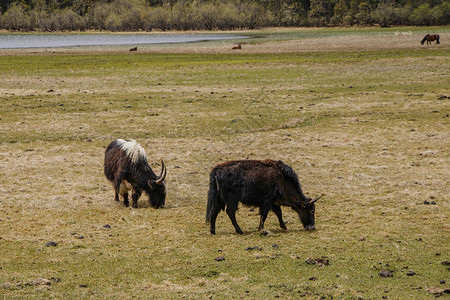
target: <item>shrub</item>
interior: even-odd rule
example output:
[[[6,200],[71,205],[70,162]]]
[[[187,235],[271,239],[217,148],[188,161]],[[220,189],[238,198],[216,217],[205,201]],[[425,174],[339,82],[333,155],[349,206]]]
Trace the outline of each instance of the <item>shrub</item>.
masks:
[[[246,28],[251,29],[272,26],[325,26],[332,25],[336,26],[369,25],[377,23],[382,26],[397,25],[447,25],[450,21],[450,0],[436,0],[434,7],[427,2],[416,7],[412,6],[419,1],[383,1],[361,0],[315,0],[305,1],[291,0],[287,1],[261,0],[95,0],[86,1],[78,0],[73,1],[61,0],[12,0],[10,5],[0,18],[0,28],[12,30],[80,30],[92,29],[117,31],[162,30],[178,30],[205,29],[205,30]]]
[[[410,16],[409,19],[414,25],[430,25],[432,17],[430,4],[426,3],[425,3],[416,8]]]
[[[2,18],[3,27],[9,30],[29,30],[31,26],[31,20],[27,11],[27,7],[21,2],[14,2],[4,14]]]

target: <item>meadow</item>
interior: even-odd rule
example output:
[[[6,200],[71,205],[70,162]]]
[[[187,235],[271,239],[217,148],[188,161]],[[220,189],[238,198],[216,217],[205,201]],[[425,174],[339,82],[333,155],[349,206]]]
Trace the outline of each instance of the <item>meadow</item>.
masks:
[[[432,299],[449,289],[450,220],[450,106],[449,101],[450,27],[433,28],[266,30],[251,32],[255,38],[241,41],[242,50],[231,50],[234,40],[177,45],[140,45],[137,52],[128,52],[128,47],[106,47],[0,50],[0,294],[0,299],[32,298],[83,299],[171,299],[175,298],[214,299]],[[236,217],[245,234],[237,235],[226,213],[219,214],[215,236],[210,234],[205,218],[209,173],[214,165],[231,159],[280,159],[296,170],[306,196],[323,196],[316,204],[316,231],[305,231],[293,209],[282,208],[288,230],[280,230],[276,216],[270,212],[263,232],[258,232],[259,212],[242,206]],[[162,158],[167,166],[168,192],[165,209],[149,208],[146,196],[141,197],[138,210],[114,201],[113,189],[103,174],[104,147],[117,138],[133,138],[145,148],[153,170],[159,175]],[[441,45],[420,45],[421,38],[430,30],[440,32]]]

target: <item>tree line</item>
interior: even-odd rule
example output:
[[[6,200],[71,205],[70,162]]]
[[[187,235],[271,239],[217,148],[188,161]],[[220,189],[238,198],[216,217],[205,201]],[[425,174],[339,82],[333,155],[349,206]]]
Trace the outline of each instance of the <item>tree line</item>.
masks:
[[[450,0],[444,0],[249,0],[73,0],[0,0],[0,29],[20,31],[75,31],[98,30],[121,31],[184,30],[215,30],[252,29],[265,27],[292,26],[296,27],[343,26],[369,26],[378,25],[384,27],[394,25],[448,25],[450,21]]]

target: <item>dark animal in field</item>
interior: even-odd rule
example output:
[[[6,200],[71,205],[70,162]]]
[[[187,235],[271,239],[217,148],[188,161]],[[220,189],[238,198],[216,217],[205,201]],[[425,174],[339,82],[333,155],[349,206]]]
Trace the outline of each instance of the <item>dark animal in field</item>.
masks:
[[[241,45],[239,43],[238,46],[236,46],[232,47],[232,50],[241,49]]]
[[[137,51],[137,47],[133,47],[135,48],[132,48],[128,51]]]
[[[147,156],[144,149],[134,140],[127,140],[119,139],[110,143],[107,147],[105,152],[104,169],[105,176],[113,185],[115,193],[115,200],[119,202],[119,195],[123,197],[125,206],[129,207],[128,192],[132,190],[132,208],[138,208],[138,201],[143,191],[149,196],[149,204],[155,208],[161,208],[165,206],[166,190],[165,180],[167,171],[163,161],[160,175],[158,177],[149,166]]]
[[[237,233],[241,234],[243,233],[236,220],[235,214],[238,208],[239,202],[247,206],[259,207],[260,218],[260,222],[258,230],[262,230],[269,211],[272,210],[278,218],[281,229],[287,229],[282,217],[281,205],[290,207],[298,213],[301,222],[306,230],[315,229],[315,203],[320,197],[313,200],[305,196],[302,191],[298,178],[293,169],[281,161],[267,160],[239,160],[222,163],[214,167],[210,173],[210,178],[206,216],[206,222],[211,224],[210,230],[211,234],[215,234],[215,227],[216,219],[220,211],[225,209]]]
[[[425,42],[426,41],[428,46],[428,44],[432,44],[433,41],[436,41],[436,44],[440,44],[439,37],[439,35],[437,34],[427,34],[423,39],[421,42],[422,46]]]

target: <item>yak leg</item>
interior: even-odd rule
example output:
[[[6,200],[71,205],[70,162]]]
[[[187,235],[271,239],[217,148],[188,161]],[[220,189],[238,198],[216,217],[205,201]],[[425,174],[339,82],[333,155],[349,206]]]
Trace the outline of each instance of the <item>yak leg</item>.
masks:
[[[125,180],[121,182],[119,193],[124,199],[124,203],[127,207],[129,206],[128,195],[128,190],[129,192],[128,185],[129,185],[127,181]]]
[[[235,227],[236,233],[240,234],[244,234],[243,233],[241,229],[237,223],[235,213],[237,212],[234,210],[232,210],[227,207],[226,211],[234,227]]]
[[[121,192],[122,179],[119,178],[115,180],[114,183],[115,197],[115,201],[120,201],[119,198],[120,190]]]
[[[220,211],[221,210],[217,210],[213,212],[211,217],[210,224],[211,222],[210,229],[211,234],[215,234],[215,225],[217,217]]]
[[[138,208],[138,200],[140,197],[142,193],[142,191],[140,189],[136,188],[133,191],[132,198],[133,204],[132,202],[132,207],[134,208]]]
[[[268,213],[268,211],[263,211],[265,212],[260,212],[260,223],[258,229],[258,231],[262,231],[260,230],[264,229],[264,223],[267,217]]]
[[[124,199],[124,204],[127,208],[129,206],[128,193],[122,195]]]
[[[274,213],[275,213],[278,218],[280,224],[280,228],[286,230],[287,228],[282,218],[282,212],[281,207],[277,205],[273,205],[272,209]]]
[[[260,214],[260,225],[259,223],[258,231],[262,231],[260,230],[264,229],[264,224],[267,217],[268,213],[270,210],[270,208],[264,207],[265,208],[260,208],[259,212]]]

